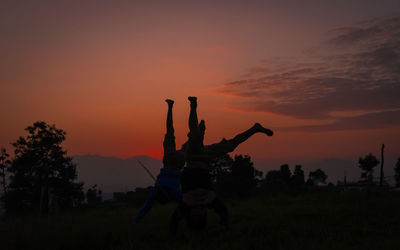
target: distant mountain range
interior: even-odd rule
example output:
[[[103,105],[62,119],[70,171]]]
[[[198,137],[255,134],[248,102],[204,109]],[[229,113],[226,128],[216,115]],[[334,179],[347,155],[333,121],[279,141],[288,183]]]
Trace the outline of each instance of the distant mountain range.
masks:
[[[146,187],[154,184],[154,182],[150,175],[147,173],[139,163],[138,160],[142,162],[156,178],[163,163],[158,159],[143,155],[124,159],[113,157],[107,157],[96,155],[80,155],[78,156],[73,156],[73,160],[77,165],[78,181],[83,181],[85,184],[85,190],[96,184],[104,192],[108,193],[133,190],[137,187]]]
[[[156,178],[163,163],[158,159],[143,155],[124,159],[113,157],[107,157],[96,155],[80,155],[78,156],[73,156],[74,161],[77,165],[78,181],[84,181],[86,189],[96,184],[105,193],[133,191],[136,187],[147,187],[153,185],[154,181],[144,169],[139,165],[138,160],[142,162]],[[354,181],[360,178],[360,170],[358,167],[358,158],[354,159],[326,158],[328,159],[301,161],[291,160],[287,161],[281,160],[255,160],[254,163],[256,168],[264,172],[264,176],[269,170],[278,169],[281,164],[288,163],[293,172],[295,164],[302,164],[306,179],[308,178],[308,173],[319,168],[325,171],[328,176],[328,182],[336,183],[339,180],[343,179],[345,173],[348,181]],[[393,169],[397,158],[389,157],[385,161],[385,176],[389,176],[393,175]],[[379,166],[376,166],[374,174],[375,178],[379,176]],[[393,177],[389,181],[392,185],[394,182]]]

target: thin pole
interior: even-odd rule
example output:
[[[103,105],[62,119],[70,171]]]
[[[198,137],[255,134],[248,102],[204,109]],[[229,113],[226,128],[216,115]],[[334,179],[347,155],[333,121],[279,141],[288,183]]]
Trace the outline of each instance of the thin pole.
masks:
[[[152,174],[145,166],[140,160],[137,160],[138,162],[145,170],[151,177],[155,182],[156,180],[156,179]]]
[[[139,163],[151,177],[156,183],[156,179],[152,174],[145,166],[140,160],[137,160]],[[160,189],[162,193],[166,196],[168,200],[169,200],[173,199],[171,198],[169,193],[165,190],[161,188],[162,189]]]
[[[381,161],[380,176],[380,187],[384,186],[383,185],[384,174],[383,170],[384,162],[384,144],[382,144],[381,151]]]

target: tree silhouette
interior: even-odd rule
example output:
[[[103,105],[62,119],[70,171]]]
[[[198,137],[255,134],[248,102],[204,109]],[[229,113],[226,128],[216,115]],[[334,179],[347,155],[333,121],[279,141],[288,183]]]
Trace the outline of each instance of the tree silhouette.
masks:
[[[234,160],[227,154],[224,155],[216,158],[214,158],[212,162],[210,162],[211,169],[210,173],[215,184],[217,190],[219,194],[227,196],[231,196],[234,192],[234,182],[232,174],[232,165]]]
[[[292,176],[291,177],[291,183],[292,187],[297,188],[298,188],[302,187],[305,183],[305,179],[304,172],[301,165],[296,165]]]
[[[77,178],[76,169],[76,165],[72,162],[72,158],[67,157],[67,152],[62,148],[61,144],[65,139],[66,133],[62,130],[57,128],[42,121],[38,121],[25,129],[29,134],[25,137],[21,136],[14,144],[13,142],[15,156],[9,169],[10,175],[10,183],[8,186],[8,192],[5,200],[7,211],[17,212],[18,211],[37,211],[40,213],[47,213],[49,210],[49,205],[56,203],[58,207],[63,208],[70,207],[84,199],[82,189],[83,183],[78,183],[72,182]]]
[[[255,169],[252,161],[250,156],[246,155],[235,155],[235,158],[233,159],[227,154],[217,158],[211,163],[211,175],[212,175],[217,188],[218,192],[228,196],[233,194],[241,196],[249,196],[256,187],[259,180],[262,176],[262,172]]]
[[[97,183],[87,190],[86,195],[86,199],[89,206],[95,206],[101,203],[102,201],[102,191],[98,189],[97,188]]]
[[[261,177],[262,173],[254,168],[253,163],[251,160],[250,156],[246,155],[244,156],[240,155],[236,155],[232,164],[231,172],[232,174],[235,193],[242,196],[247,196],[253,191],[256,186],[258,181],[256,177]]]
[[[262,187],[265,191],[270,192],[287,192],[291,186],[292,178],[293,177],[288,164],[284,164],[280,166],[280,170],[274,170],[268,171],[264,178],[262,182]]]
[[[396,187],[400,187],[400,158],[398,158],[396,165],[394,171],[395,169],[395,175]]]
[[[0,182],[2,186],[4,194],[5,195],[7,194],[7,190],[6,175],[6,171],[8,171],[8,169],[11,163],[9,159],[9,155],[4,148],[1,148],[0,151]]]
[[[307,179],[307,184],[315,186],[321,183],[326,184],[326,182],[327,176],[323,170],[319,169],[318,169],[314,171],[310,171],[308,181]]]
[[[291,175],[292,175],[288,164],[284,164],[280,166],[280,174],[282,179],[285,184],[289,185],[290,183]]]
[[[279,190],[287,184],[282,180],[281,172],[278,170],[270,170],[272,171],[268,171],[263,181],[262,182],[262,187],[265,191],[270,192],[277,192],[282,190]]]
[[[229,173],[231,172],[231,168],[234,160],[227,154],[225,154],[223,155],[212,159],[214,160],[211,162],[210,163],[211,168],[210,173],[213,179],[213,181],[218,183],[218,178],[219,178],[225,174]]]
[[[363,158],[359,157],[359,167],[362,170],[361,177],[363,179],[367,182],[371,184],[373,183],[373,171],[375,167],[379,164],[379,160],[371,153]]]

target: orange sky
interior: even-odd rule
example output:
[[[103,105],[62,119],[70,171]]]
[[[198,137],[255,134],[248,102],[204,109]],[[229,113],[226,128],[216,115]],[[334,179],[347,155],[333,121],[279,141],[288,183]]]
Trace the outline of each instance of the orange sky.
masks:
[[[246,153],[257,159],[317,159],[327,157],[339,157],[355,158],[370,152],[378,154],[381,143],[385,143],[389,155],[400,156],[400,123],[389,110],[400,110],[399,102],[383,98],[371,104],[364,101],[365,96],[355,96],[344,100],[331,94],[348,83],[334,82],[327,86],[312,82],[317,78],[329,81],[331,72],[357,82],[378,82],[383,78],[378,75],[361,76],[345,75],[346,70],[326,59],[332,52],[325,47],[327,41],[343,41],[353,30],[341,28],[342,36],[336,34],[338,28],[355,26],[366,30],[374,24],[360,22],[379,17],[384,19],[400,8],[398,2],[359,1],[324,4],[319,1],[308,1],[302,4],[283,1],[227,1],[203,3],[174,2],[130,3],[123,1],[63,2],[25,2],[3,1],[0,10],[0,103],[1,117],[0,146],[10,148],[8,144],[24,133],[22,129],[38,120],[43,120],[67,131],[66,147],[71,155],[90,154],[125,157],[143,154],[161,158],[166,110],[165,98],[175,99],[174,118],[177,144],[181,145],[186,139],[189,106],[186,97],[193,94],[199,98],[199,117],[206,120],[206,144],[218,141],[223,137],[228,138],[258,122],[277,132],[272,139],[258,134],[239,147],[235,153]],[[388,114],[371,126],[364,121],[351,120],[352,127],[342,126],[349,122],[341,117],[342,112],[358,119],[359,111],[369,114],[382,113]],[[400,93],[399,76],[389,70],[384,74],[391,77],[381,93]],[[336,123],[340,124],[339,131],[319,125]],[[312,67],[311,73],[293,73],[299,68]],[[398,23],[394,23],[391,32],[398,34]],[[227,84],[244,80],[247,84]],[[397,66],[397,56],[391,65]]]

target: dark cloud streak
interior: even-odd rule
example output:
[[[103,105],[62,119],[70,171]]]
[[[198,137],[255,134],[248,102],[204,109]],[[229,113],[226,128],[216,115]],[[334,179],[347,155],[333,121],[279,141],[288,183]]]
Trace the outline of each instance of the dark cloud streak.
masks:
[[[343,27],[329,33],[334,35],[328,41],[321,43],[321,47],[303,59],[290,59],[278,61],[276,65],[269,64],[265,61],[261,66],[251,68],[246,76],[247,78],[222,85],[219,92],[237,96],[241,107],[249,110],[271,112],[299,118],[316,119],[334,119],[335,123],[327,125],[298,127],[298,129],[315,130],[381,128],[394,125],[400,125],[400,116],[396,110],[400,108],[400,16],[383,19],[376,19],[364,22],[358,27]],[[343,117],[332,115],[336,112],[350,112],[353,111],[363,111],[365,115],[355,115],[351,117]],[[280,68],[276,66],[282,65],[285,67]]]
[[[301,126],[289,128],[284,128],[280,130],[285,131],[297,130],[318,132],[321,131],[329,131],[352,130],[360,130],[360,124],[362,124],[362,129],[373,129],[386,128],[400,124],[400,110],[395,110],[393,111],[385,111],[350,117],[343,117],[331,123],[322,125],[315,125]]]

